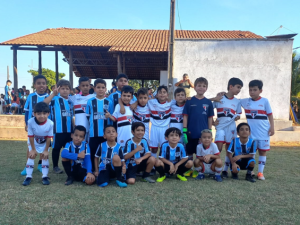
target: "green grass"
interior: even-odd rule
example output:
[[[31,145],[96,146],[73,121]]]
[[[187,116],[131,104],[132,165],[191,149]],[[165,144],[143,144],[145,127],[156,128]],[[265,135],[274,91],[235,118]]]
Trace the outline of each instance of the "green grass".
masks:
[[[81,183],[76,182],[70,186],[65,186],[66,174],[59,175],[53,174],[51,169],[49,175],[52,183],[48,186],[41,185],[41,175],[37,170],[35,165],[33,180],[30,186],[24,187],[21,184],[24,179],[20,174],[25,164],[27,142],[15,141],[0,141],[0,156],[1,160],[0,175],[0,224],[244,224],[300,224],[300,185],[299,168],[300,149],[293,147],[286,148],[278,147],[272,148],[268,155],[265,173],[266,181],[258,181],[253,184],[244,180],[245,172],[241,171],[239,182],[228,179],[221,183],[208,179],[199,182],[189,178],[188,182],[184,182],[169,178],[162,183],[151,184],[139,182],[125,189],[119,189],[113,180],[107,188],[100,188],[95,185],[89,187]],[[224,151],[220,158],[224,159]]]

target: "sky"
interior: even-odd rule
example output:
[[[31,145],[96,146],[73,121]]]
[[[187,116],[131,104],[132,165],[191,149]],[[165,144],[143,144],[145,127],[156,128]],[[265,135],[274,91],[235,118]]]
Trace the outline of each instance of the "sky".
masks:
[[[84,0],[86,1],[72,0],[62,1],[58,0],[46,1],[34,0],[16,0],[12,1],[5,1],[5,8],[2,8],[0,15],[0,42],[1,42],[32,33],[38,32],[48,28],[57,28],[61,27],[74,28],[119,29],[169,29],[170,9],[170,0]],[[289,29],[280,29],[279,34],[295,33],[300,33],[300,25],[299,27],[300,15],[299,11],[300,5],[300,0],[290,0],[288,1],[276,0],[176,0],[176,8],[175,29],[190,30],[235,30],[250,31],[262,36],[267,36],[272,34],[275,30],[281,26]],[[32,83],[32,77],[27,71],[32,68],[37,70],[38,66],[38,53],[34,51],[18,51],[18,65],[19,87],[23,85],[30,87]],[[4,88],[7,77],[7,66],[9,66],[10,79],[13,81],[13,55],[10,46],[0,46],[0,93],[4,93]],[[42,67],[55,70],[55,63],[54,52],[42,52]],[[59,72],[67,74],[66,79],[68,78],[68,64],[62,61],[63,55],[59,52]],[[294,38],[294,48],[300,47],[300,34]],[[74,85],[77,85],[78,78],[74,78]],[[110,88],[110,79],[108,82],[108,88]]]

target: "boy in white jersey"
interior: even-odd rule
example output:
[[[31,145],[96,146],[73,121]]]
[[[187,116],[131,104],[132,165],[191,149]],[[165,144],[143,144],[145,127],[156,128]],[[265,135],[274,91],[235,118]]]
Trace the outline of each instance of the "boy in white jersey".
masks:
[[[69,96],[69,100],[71,101],[74,106],[75,116],[75,125],[81,125],[85,127],[87,132],[86,133],[86,140],[88,143],[89,135],[89,124],[88,120],[86,116],[86,107],[88,100],[96,96],[94,95],[96,94],[89,94],[90,85],[90,81],[88,77],[80,77],[79,80],[79,89],[81,90],[82,94],[72,95],[74,96]]]
[[[126,141],[132,137],[131,129],[131,125],[133,121],[133,113],[131,109],[130,108],[130,102],[133,97],[134,89],[130,86],[124,86],[121,91],[121,100],[125,108],[125,114],[121,114],[120,111],[120,106],[118,103],[116,106],[113,115],[111,115],[108,111],[105,115],[105,117],[110,119],[115,122],[117,122],[117,132],[118,134],[117,141],[123,148],[125,145]]]
[[[34,117],[28,120],[28,146],[29,152],[26,166],[26,170],[27,176],[23,183],[23,186],[26,186],[30,184],[32,179],[32,174],[34,166],[34,160],[39,152],[42,157],[42,185],[49,185],[50,183],[48,176],[49,166],[49,158],[48,160],[51,139],[53,136],[53,122],[48,119],[50,112],[49,106],[45,102],[40,102],[35,105],[34,110]]]
[[[217,110],[217,120],[215,124],[216,130],[215,142],[217,145],[220,152],[222,151],[223,144],[226,143],[226,152],[231,142],[237,135],[236,130],[236,126],[235,121],[240,120],[240,114],[242,113],[240,100],[234,97],[234,96],[239,94],[240,91],[243,86],[243,82],[238,78],[231,78],[228,82],[228,86],[227,88],[228,92],[223,96],[220,102],[214,102],[213,105]],[[227,171],[230,164],[230,161],[227,155],[225,158],[225,163],[223,171],[222,176],[226,178],[229,176]]]
[[[263,173],[266,161],[266,154],[270,149],[270,136],[274,135],[274,123],[271,106],[268,99],[259,96],[262,92],[263,82],[260,80],[252,80],[249,84],[249,90],[250,98],[242,99],[241,104],[244,109],[248,124],[250,125],[251,130],[251,134],[250,138],[251,138],[257,141],[257,146],[259,153],[258,173],[257,176],[259,180],[265,180]]]
[[[214,179],[218,182],[222,182],[221,174],[222,170],[222,162],[220,158],[220,153],[216,144],[212,142],[212,134],[211,130],[207,129],[205,129],[201,131],[201,144],[197,144],[197,151],[196,155],[197,157],[194,162],[194,166],[196,171],[198,172],[198,176],[195,178],[198,180],[203,180],[205,177],[204,173],[205,174],[215,174]]]

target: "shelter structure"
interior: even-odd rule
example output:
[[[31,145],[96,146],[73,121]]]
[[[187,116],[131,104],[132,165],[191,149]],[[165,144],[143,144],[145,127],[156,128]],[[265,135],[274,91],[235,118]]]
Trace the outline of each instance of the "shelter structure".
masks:
[[[159,80],[161,71],[166,71],[168,66],[168,54],[169,30],[125,30],[103,29],[84,29],[63,28],[47,29],[36,33],[30,34],[0,43],[0,45],[11,45],[13,52],[14,82],[14,87],[18,89],[17,58],[17,52],[21,50],[38,52],[38,69],[41,74],[42,68],[42,51],[55,51],[55,58],[56,78],[58,81],[58,51],[62,52],[64,56],[64,61],[69,64],[69,80],[73,87],[73,71],[77,77],[86,76],[92,79],[98,78],[109,79],[114,79],[120,73],[126,73],[130,79],[153,80]],[[264,38],[249,31],[205,31],[183,30],[175,30],[175,38],[186,39],[250,39],[261,39]]]

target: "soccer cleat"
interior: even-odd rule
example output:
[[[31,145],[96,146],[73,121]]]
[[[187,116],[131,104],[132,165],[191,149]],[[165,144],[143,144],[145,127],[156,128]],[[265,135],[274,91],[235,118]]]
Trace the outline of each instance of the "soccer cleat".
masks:
[[[187,181],[187,178],[178,174],[177,175],[177,179],[181,180],[182,181]]]
[[[155,183],[155,179],[154,181],[153,179],[149,177],[144,177],[146,178],[142,178],[141,181],[151,183]]]
[[[244,178],[248,181],[252,182],[253,183],[257,181],[251,176],[253,175],[250,174],[246,174],[246,178]]]
[[[51,178],[48,177],[43,177],[42,180],[42,184],[45,185],[49,185],[50,183],[49,179]]]
[[[74,179],[72,176],[69,176],[65,182],[65,185],[71,185],[73,183]]]
[[[97,186],[101,187],[105,187],[109,184],[106,182],[104,183],[103,183]]]
[[[198,176],[194,179],[198,180],[202,180],[206,177],[205,176],[204,174],[198,174]]]
[[[21,173],[22,176],[26,176],[27,175],[26,168],[26,166]]]
[[[215,175],[214,179],[218,182],[222,182],[223,180],[221,176],[222,175]]]
[[[265,178],[263,174],[263,173],[260,172],[257,174],[258,180],[265,180]]]
[[[152,176],[156,174],[156,170],[154,169],[152,169],[150,173],[150,176]]]
[[[188,170],[188,171],[184,173],[184,176],[188,177],[192,175],[193,174],[193,170],[189,169],[191,170]]]
[[[64,172],[58,167],[54,167],[53,170],[54,173],[58,174],[62,174]]]
[[[194,170],[192,174],[192,177],[195,178],[198,176],[198,171],[196,171]]]
[[[126,186],[128,185],[124,182],[122,182],[118,180],[116,180],[117,185],[122,188],[128,187]]]
[[[166,176],[161,177],[157,178],[156,182],[163,182],[166,178]]]
[[[232,173],[232,179],[234,179],[238,180],[239,178],[238,179],[238,174],[236,173]]]
[[[31,182],[32,178],[28,177],[23,181],[22,185],[24,186],[28,186]]]
[[[222,178],[228,178],[228,172],[226,171],[222,171],[222,176],[221,174]]]
[[[38,171],[42,173],[42,164],[38,164]]]

